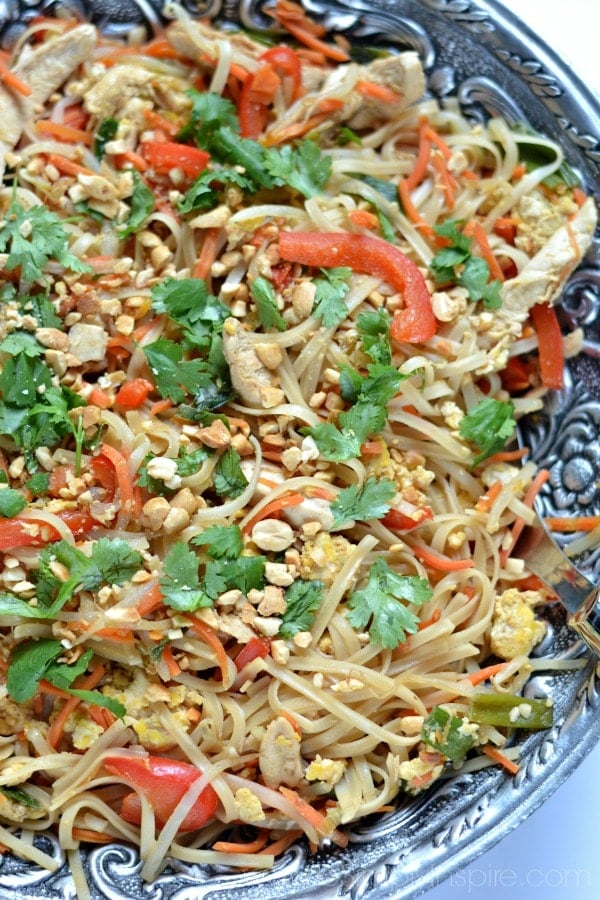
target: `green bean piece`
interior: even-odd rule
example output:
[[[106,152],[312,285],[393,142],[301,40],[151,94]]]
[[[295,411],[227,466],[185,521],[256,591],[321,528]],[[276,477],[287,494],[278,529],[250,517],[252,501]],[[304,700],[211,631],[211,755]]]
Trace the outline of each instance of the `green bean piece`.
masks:
[[[471,698],[468,716],[471,721],[484,725],[535,730],[545,729],[551,727],[553,723],[553,709],[545,699],[527,698],[516,695],[497,694],[489,692],[481,692],[476,694]]]

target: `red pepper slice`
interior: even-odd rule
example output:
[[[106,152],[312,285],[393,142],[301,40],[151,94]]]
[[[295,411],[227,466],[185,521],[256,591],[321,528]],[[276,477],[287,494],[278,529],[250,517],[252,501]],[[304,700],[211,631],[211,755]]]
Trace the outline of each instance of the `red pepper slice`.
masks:
[[[396,509],[390,509],[381,520],[383,525],[393,531],[406,531],[414,529],[425,521],[433,518],[433,513],[432,509],[427,507],[418,510],[418,515],[416,518],[407,515]]]
[[[154,388],[152,382],[140,377],[125,382],[119,389],[115,397],[114,404],[125,410],[131,410],[139,408],[145,401]]]
[[[139,151],[143,157],[158,174],[167,174],[175,168],[181,169],[188,178],[194,178],[202,172],[207,166],[210,156],[205,150],[171,141],[147,141],[140,144]]]
[[[542,384],[549,389],[559,389],[563,388],[564,358],[564,352],[561,332],[555,308],[546,303],[540,303],[533,306],[530,311],[530,315],[533,326],[537,334],[538,343],[540,372]]]
[[[158,826],[162,827],[166,822],[182,798],[202,773],[195,767],[187,763],[167,758],[153,756],[141,757],[114,756],[104,758],[104,766],[109,773],[116,775],[123,781],[141,792],[153,808]],[[195,831],[212,818],[218,805],[218,796],[211,786],[207,785],[202,791],[179,828],[180,832]],[[138,797],[134,794],[124,797],[121,813],[122,817],[133,824],[140,824],[141,816],[141,808]]]
[[[60,539],[60,534],[50,525],[44,521],[38,521],[29,518],[25,521],[14,518],[2,520],[0,524],[0,552],[28,546],[39,547]],[[76,537],[86,534],[98,523],[90,514],[82,510],[75,509],[71,510],[65,510],[57,514]],[[31,526],[39,526],[36,534],[31,534]]]
[[[345,233],[280,232],[279,241],[280,254],[283,259],[315,267],[329,268],[339,266],[348,266],[355,271],[381,278],[403,295],[405,307],[395,315],[390,328],[391,336],[398,341],[417,343],[426,341],[435,335],[436,321],[432,310],[431,297],[424,278],[416,264],[395,246],[377,237]]]
[[[267,638],[252,637],[248,642],[241,650],[235,658],[235,664],[238,672],[255,659],[259,657],[264,658],[270,653],[270,643]]]
[[[274,70],[279,74],[289,78],[292,84],[292,90],[291,99],[292,101],[298,98],[301,92],[301,61],[296,51],[289,47],[285,46],[279,46],[268,49],[260,56],[260,60],[270,63]]]

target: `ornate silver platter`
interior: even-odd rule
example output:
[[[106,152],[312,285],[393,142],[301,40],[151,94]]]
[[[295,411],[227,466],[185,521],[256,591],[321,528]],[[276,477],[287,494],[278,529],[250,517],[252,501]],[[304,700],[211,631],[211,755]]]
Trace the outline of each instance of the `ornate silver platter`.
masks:
[[[92,898],[202,899],[273,900],[284,897],[347,900],[415,897],[490,847],[540,805],[565,780],[600,737],[600,668],[566,627],[558,609],[549,611],[549,634],[539,652],[584,659],[585,667],[552,677],[538,676],[530,690],[554,697],[556,723],[552,730],[526,739],[520,772],[514,779],[492,769],[450,778],[415,800],[402,799],[394,812],[361,823],[350,830],[350,845],[345,851],[325,850],[313,856],[303,844],[291,848],[270,872],[243,873],[208,867],[173,865],[152,886],[141,883],[139,858],[133,849],[115,844],[88,851],[85,858]],[[466,113],[476,119],[497,113],[513,121],[524,121],[559,141],[591,191],[600,198],[600,107],[580,81],[509,13],[491,0],[304,0],[311,13],[332,31],[342,31],[353,43],[417,50],[427,70],[429,90],[439,98],[455,93]],[[552,475],[541,500],[546,513],[600,514],[600,243],[597,239],[583,266],[572,276],[561,305],[564,326],[585,329],[584,352],[571,363],[563,392],[551,394],[543,414],[522,426],[523,440]],[[159,0],[0,0],[0,42],[7,47],[32,17],[66,8],[118,37],[136,25],[144,24],[150,33],[164,21]],[[46,836],[35,839],[57,858],[58,869],[53,875],[5,854],[0,860],[0,897],[72,898],[76,892],[57,842]],[[224,27],[267,28],[273,23],[263,12],[264,0],[211,0],[198,4],[185,0],[188,11],[217,21]],[[589,578],[600,580],[600,546],[579,561]]]

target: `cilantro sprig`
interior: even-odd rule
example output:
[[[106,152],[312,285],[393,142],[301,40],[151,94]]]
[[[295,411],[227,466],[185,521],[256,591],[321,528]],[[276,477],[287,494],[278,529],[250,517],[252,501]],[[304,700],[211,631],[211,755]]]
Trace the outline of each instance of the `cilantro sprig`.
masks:
[[[427,581],[416,576],[407,576],[401,575],[392,570],[384,559],[379,557],[372,566],[366,586],[352,593],[348,601],[347,619],[354,628],[361,630],[368,626],[371,640],[385,648],[393,649],[405,641],[408,634],[417,633],[419,620],[409,605],[418,606],[430,599],[433,591]]]
[[[336,528],[345,523],[354,520],[367,521],[373,519],[380,519],[389,511],[391,503],[397,491],[395,483],[387,478],[378,479],[370,475],[361,486],[352,485],[341,490],[331,505],[331,510],[335,516],[331,528]]]
[[[459,422],[459,432],[462,437],[476,446],[478,450],[473,462],[474,467],[490,456],[502,450],[507,440],[513,436],[516,426],[514,418],[514,405],[512,401],[501,401],[494,398],[486,398],[473,407]]]
[[[291,639],[298,633],[308,631],[313,623],[315,615],[321,604],[323,596],[324,583],[319,580],[312,580],[296,579],[286,590],[285,598],[287,605],[278,634],[282,639]]]
[[[344,300],[350,288],[349,280],[353,270],[347,267],[337,267],[328,269],[321,269],[322,277],[315,278],[313,282],[316,289],[312,315],[321,319],[325,328],[336,327],[348,317],[348,308]]]
[[[456,284],[465,288],[473,302],[482,301],[486,308],[495,309],[501,307],[500,282],[496,279],[490,280],[490,269],[488,263],[482,258],[471,253],[472,239],[459,230],[457,220],[449,220],[433,227],[437,234],[447,239],[451,243],[437,252],[431,261],[430,268],[439,284]]]

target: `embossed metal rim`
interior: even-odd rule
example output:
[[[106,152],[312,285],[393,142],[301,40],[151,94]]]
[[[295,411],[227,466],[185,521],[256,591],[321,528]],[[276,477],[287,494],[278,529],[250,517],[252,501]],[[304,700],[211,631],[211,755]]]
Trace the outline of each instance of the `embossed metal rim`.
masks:
[[[409,900],[437,884],[496,843],[545,801],[567,778],[600,738],[600,683],[596,664],[567,630],[562,615],[552,615],[546,651],[565,658],[580,656],[587,660],[586,668],[553,677],[538,676],[530,689],[553,696],[557,723],[550,732],[526,739],[520,773],[512,780],[496,769],[450,778],[419,799],[399,803],[397,811],[375,821],[360,823],[350,830],[350,848],[309,856],[303,844],[291,849],[269,873],[239,873],[175,864],[150,885],[141,885],[139,858],[133,849],[116,844],[91,850],[84,859],[93,898],[154,900],[216,898],[227,900],[276,900],[282,898],[345,900]],[[572,164],[580,168],[589,188],[600,198],[600,106],[581,80],[542,42],[510,12],[493,0],[305,0],[306,6],[331,29],[339,29],[354,39],[389,40],[417,50],[426,65],[431,92],[441,97],[454,92],[473,117],[496,113],[527,118],[533,126],[559,140]],[[565,315],[570,324],[584,327],[591,358],[572,367],[564,391],[550,398],[546,415],[531,424],[527,437],[535,458],[556,466],[556,482],[543,502],[560,506],[559,482],[574,445],[561,437],[573,420],[598,447],[600,381],[598,357],[600,290],[599,252],[597,243],[584,267],[574,276],[568,289]],[[73,898],[73,885],[57,842],[43,837],[44,845],[62,864],[52,876],[6,854],[0,860],[0,897]],[[70,0],[70,7],[115,34],[124,34],[135,24],[157,25],[161,20],[161,0]],[[259,27],[265,23],[261,0],[205,0],[182,0],[191,12],[197,7],[209,18]],[[58,0],[0,0],[0,40],[8,43],[33,15],[58,8]],[[591,497],[583,492],[575,498],[589,512],[600,512],[598,491]],[[598,578],[599,559],[589,558],[590,571]],[[556,447],[564,447],[560,457],[553,456]]]

